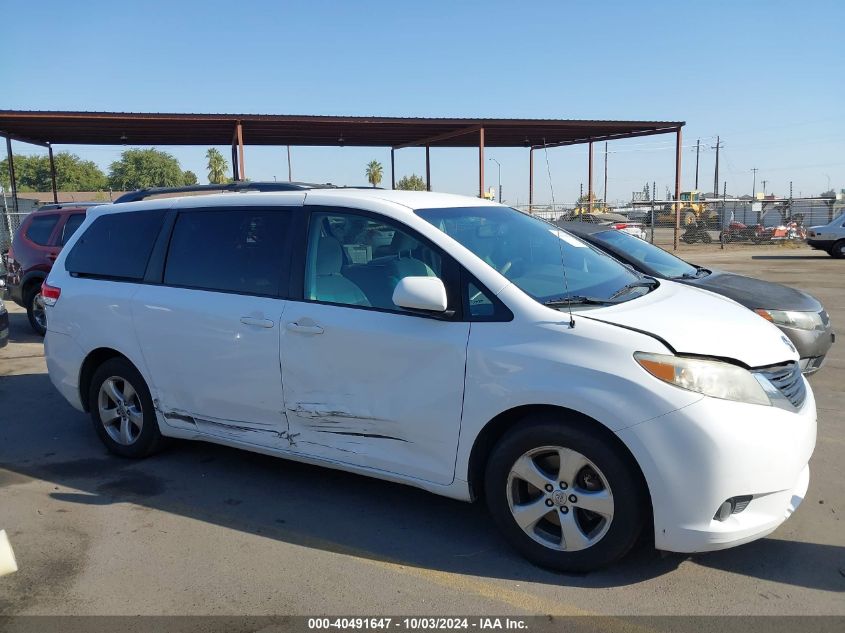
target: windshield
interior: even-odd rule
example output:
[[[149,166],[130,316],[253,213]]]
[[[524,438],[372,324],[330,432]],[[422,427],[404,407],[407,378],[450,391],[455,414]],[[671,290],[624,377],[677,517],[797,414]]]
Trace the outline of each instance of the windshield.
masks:
[[[463,245],[533,298],[543,303],[553,303],[559,300],[571,299],[573,303],[586,305],[606,300],[614,302],[634,298],[649,290],[646,286],[628,286],[641,282],[643,278],[607,255],[601,253],[579,240],[547,223],[507,207],[469,207],[461,208],[417,209],[418,215]]]
[[[643,268],[668,278],[692,278],[698,275],[699,269],[676,257],[666,251],[632,235],[618,230],[609,230],[591,234],[592,239],[605,245],[621,254],[627,259],[637,262]]]

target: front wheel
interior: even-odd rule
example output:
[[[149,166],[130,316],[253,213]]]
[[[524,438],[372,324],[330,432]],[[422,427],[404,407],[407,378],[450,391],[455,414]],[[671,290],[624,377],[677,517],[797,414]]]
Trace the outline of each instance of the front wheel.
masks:
[[[486,500],[494,520],[512,545],[532,562],[544,567],[565,571],[588,571],[610,564],[625,555],[637,541],[646,520],[648,505],[640,474],[618,448],[600,434],[566,422],[534,417],[527,419],[504,436],[495,447],[487,465],[485,483]]]
[[[835,258],[845,258],[845,239],[836,242],[831,248],[829,252],[830,255]]]

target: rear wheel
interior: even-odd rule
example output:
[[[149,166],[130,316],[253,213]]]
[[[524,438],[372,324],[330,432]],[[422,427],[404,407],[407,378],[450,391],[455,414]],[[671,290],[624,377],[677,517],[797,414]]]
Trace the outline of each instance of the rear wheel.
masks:
[[[102,364],[94,373],[89,392],[89,410],[96,433],[110,451],[123,457],[138,458],[146,457],[156,451],[162,439],[159,429],[151,396],[143,377],[129,361],[123,358],[111,358]]]
[[[835,258],[845,258],[845,239],[836,242],[831,248],[829,252],[830,255]]]
[[[503,437],[494,449],[487,466],[485,484],[486,499],[494,520],[512,545],[533,563],[553,569],[571,571],[589,571],[616,561],[629,551],[639,536],[646,518],[648,505],[639,474],[620,451],[598,433],[592,433],[576,425],[535,416],[526,420]]]
[[[42,297],[40,290],[40,286],[34,286],[27,290],[24,302],[26,308],[28,319],[33,330],[40,335],[44,336],[46,332],[46,313]]]

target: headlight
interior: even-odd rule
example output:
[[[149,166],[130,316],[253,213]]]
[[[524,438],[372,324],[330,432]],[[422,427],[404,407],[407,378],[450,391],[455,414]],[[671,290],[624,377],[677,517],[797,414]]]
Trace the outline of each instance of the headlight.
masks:
[[[756,309],[755,312],[765,319],[777,325],[795,328],[805,330],[818,330],[822,331],[825,329],[820,314],[816,312],[798,311],[782,311],[776,310]]]
[[[749,370],[724,362],[667,355],[638,352],[633,356],[643,368],[658,379],[681,388],[717,398],[754,404],[771,405],[771,401],[762,386]]]

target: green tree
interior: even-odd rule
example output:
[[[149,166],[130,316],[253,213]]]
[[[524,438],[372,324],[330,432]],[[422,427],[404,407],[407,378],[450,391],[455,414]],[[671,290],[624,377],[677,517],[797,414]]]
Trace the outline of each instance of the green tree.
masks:
[[[215,148],[209,148],[206,154],[209,183],[216,184],[223,184],[229,181],[227,175],[229,167],[228,163],[221,152]]]
[[[185,182],[184,175],[177,159],[168,153],[153,149],[134,149],[125,150],[121,155],[121,159],[110,164],[109,183],[113,189],[125,190],[154,187],[182,186]]]
[[[56,172],[57,189],[63,191],[97,191],[106,188],[108,183],[105,175],[94,162],[81,160],[79,156],[66,152],[59,152],[54,157]],[[52,187],[49,156],[37,156],[15,155],[14,159],[17,185],[20,191],[50,191]],[[0,182],[5,188],[9,188],[8,159],[4,159],[0,164]]]
[[[835,199],[836,197],[836,193],[834,189],[829,189],[828,191],[822,192],[818,197]]]
[[[410,175],[412,176],[405,176],[400,179],[396,185],[396,188],[401,190],[426,191],[426,184],[422,177],[415,174]]]
[[[184,185],[194,185],[198,184],[198,179],[196,174],[190,170],[186,170],[183,174]]]
[[[373,187],[377,187],[381,183],[383,174],[383,167],[378,161],[373,160],[368,163],[365,172],[368,181]]]

